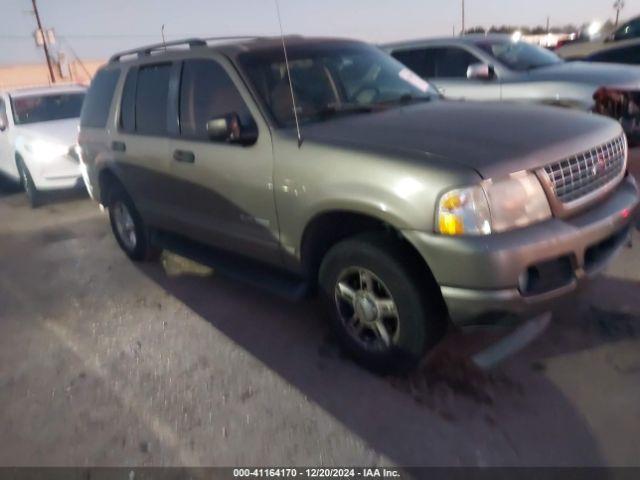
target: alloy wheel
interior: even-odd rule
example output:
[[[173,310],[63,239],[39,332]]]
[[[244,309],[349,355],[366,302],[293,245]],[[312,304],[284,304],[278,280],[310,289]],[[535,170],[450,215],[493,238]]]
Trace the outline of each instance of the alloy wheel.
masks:
[[[358,267],[351,267],[342,271],[338,278],[335,288],[335,302],[341,320],[350,336],[368,350],[383,351],[390,349],[397,343],[400,333],[400,319],[396,304],[389,290],[379,277],[369,270]]]
[[[114,221],[118,235],[128,250],[131,251],[135,250],[137,243],[137,237],[135,225],[132,215],[126,205],[122,202],[118,201],[113,206],[113,211]]]

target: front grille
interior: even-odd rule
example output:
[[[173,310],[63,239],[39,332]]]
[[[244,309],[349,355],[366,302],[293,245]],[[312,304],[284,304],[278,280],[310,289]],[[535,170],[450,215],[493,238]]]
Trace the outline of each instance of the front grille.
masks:
[[[559,201],[566,204],[579,200],[589,194],[607,186],[611,182],[620,177],[625,167],[626,149],[626,142],[623,134],[611,141],[553,164],[548,165],[543,169],[547,175],[552,189]]]

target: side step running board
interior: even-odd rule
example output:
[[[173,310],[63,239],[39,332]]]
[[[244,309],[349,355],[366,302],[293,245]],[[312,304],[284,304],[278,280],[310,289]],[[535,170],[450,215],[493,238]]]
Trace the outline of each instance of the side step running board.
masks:
[[[153,232],[151,240],[155,245],[196,262],[212,268],[215,272],[227,277],[243,282],[290,300],[299,300],[309,295],[311,290],[309,283],[303,279],[279,270],[274,267],[234,254],[222,251],[164,232]]]

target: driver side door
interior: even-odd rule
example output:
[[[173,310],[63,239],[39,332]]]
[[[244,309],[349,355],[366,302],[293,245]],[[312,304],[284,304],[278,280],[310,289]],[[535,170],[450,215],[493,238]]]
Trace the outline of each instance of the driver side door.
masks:
[[[235,71],[221,60],[210,58],[186,58],[183,63],[174,100],[178,106],[179,120],[176,133],[170,141],[170,174],[174,181],[172,191],[167,193],[175,224],[181,233],[201,242],[271,263],[280,263],[279,230],[273,192],[273,156],[270,132],[249,94]],[[247,145],[212,139],[207,127],[210,121],[232,114],[236,114],[242,131],[250,132],[255,141]]]

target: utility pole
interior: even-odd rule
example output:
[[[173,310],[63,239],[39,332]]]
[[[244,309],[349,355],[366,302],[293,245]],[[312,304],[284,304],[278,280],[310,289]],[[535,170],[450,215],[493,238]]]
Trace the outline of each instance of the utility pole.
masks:
[[[619,23],[620,14],[621,10],[625,7],[625,3],[624,0],[616,0],[613,5],[615,10],[616,10],[616,17],[615,26],[617,27]]]
[[[55,83],[55,78],[51,61],[48,47],[47,42],[47,35],[42,26],[40,17],[36,2],[36,0],[32,0],[33,9],[36,19],[39,32],[41,32],[43,41],[43,46],[45,54],[47,64],[50,77],[52,83]]]
[[[462,0],[462,6],[461,4],[462,12],[462,26],[461,35],[464,35],[465,33],[466,28],[465,25],[465,0]]]
[[[547,16],[546,29],[546,33],[549,34],[550,32],[550,16]]]

